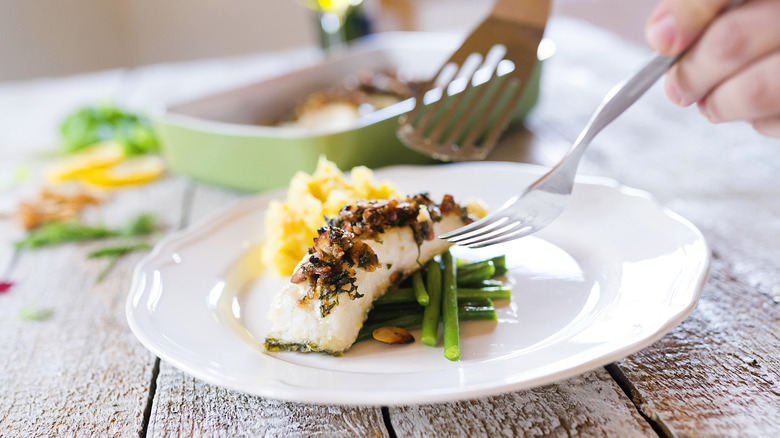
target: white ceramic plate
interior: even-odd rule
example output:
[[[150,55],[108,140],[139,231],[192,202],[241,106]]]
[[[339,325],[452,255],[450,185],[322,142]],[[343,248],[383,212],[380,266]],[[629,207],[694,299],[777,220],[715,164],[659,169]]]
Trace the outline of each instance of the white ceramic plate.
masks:
[[[269,200],[283,196],[283,192],[272,192],[244,200],[196,225],[165,239],[137,266],[127,305],[128,324],[140,341],[159,357],[190,374],[211,383],[251,394],[301,402],[376,405],[440,402],[489,395],[546,384],[602,366],[649,345],[683,320],[694,308],[708,273],[709,251],[701,233],[687,221],[664,208],[645,193],[599,178],[579,178],[568,208],[556,222],[541,232],[521,240],[479,250],[454,249],[457,256],[477,259],[505,252],[514,295],[510,302],[497,302],[499,321],[463,321],[460,362],[445,360],[441,348],[426,347],[419,342],[399,347],[369,341],[357,344],[341,358],[315,354],[265,352],[260,345],[268,327],[265,317],[268,300],[288,279],[257,274],[257,245],[262,239],[264,213]],[[390,179],[408,193],[428,191],[436,198],[447,192],[462,200],[477,196],[495,208],[540,176],[542,168],[508,163],[470,163],[423,167],[393,167],[376,171],[377,178]]]

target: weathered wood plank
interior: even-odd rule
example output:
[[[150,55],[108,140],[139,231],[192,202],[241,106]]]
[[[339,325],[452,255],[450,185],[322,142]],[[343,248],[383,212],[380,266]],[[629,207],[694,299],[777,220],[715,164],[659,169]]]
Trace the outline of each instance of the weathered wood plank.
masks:
[[[425,405],[390,408],[390,420],[398,437],[440,437],[463,436],[520,437],[618,436],[625,437],[657,436],[649,424],[640,416],[631,402],[603,368],[558,383],[524,391],[467,401],[440,405]]]
[[[777,329],[780,319],[780,276],[776,267],[780,252],[780,185],[776,176],[780,171],[780,142],[759,136],[744,124],[710,125],[693,109],[675,109],[664,97],[658,85],[595,139],[582,168],[651,192],[660,201],[692,221],[702,230],[715,255],[710,278],[697,308],[689,318],[659,342],[620,362],[620,368],[646,401],[644,408],[658,416],[672,432],[682,435],[723,436],[771,436],[780,431],[780,364]],[[551,60],[546,81],[555,85],[544,88],[544,98],[532,122],[537,134],[550,136],[555,130],[572,141],[606,91],[629,72],[626,67],[642,52],[611,41],[609,35],[586,26],[573,26],[558,34],[560,65]],[[571,103],[563,112],[556,106]],[[610,47],[608,57],[603,47]]]
[[[235,437],[244,436],[274,436],[297,437],[323,436],[344,437],[389,437],[383,422],[381,410],[377,408],[346,407],[303,404],[286,402],[252,396],[208,384],[187,375],[163,362],[161,368],[152,412],[147,433],[147,437],[192,436]]]
[[[777,329],[780,325],[780,308],[765,296],[750,291],[751,287],[728,275],[729,270],[723,260],[716,260],[709,284],[695,312],[681,325],[660,341],[620,362],[620,367],[647,400],[651,407],[668,426],[681,436],[727,436],[762,437],[775,435],[780,428],[780,362],[777,356],[777,348],[780,343]]]
[[[90,242],[82,244],[69,244],[23,252],[10,277],[16,284],[14,290],[0,296],[0,367],[0,436],[134,436],[140,431],[155,358],[136,341],[125,322],[125,306],[132,269],[143,254],[132,254],[123,258],[102,282],[95,284],[96,275],[103,269],[105,260],[86,260],[86,253],[103,244]],[[178,222],[184,181],[180,179],[167,179],[150,185],[116,192],[112,200],[101,207],[101,217],[108,226],[117,226],[142,209],[153,212],[166,227]],[[24,306],[51,311],[51,317],[41,321],[22,320],[17,316]]]

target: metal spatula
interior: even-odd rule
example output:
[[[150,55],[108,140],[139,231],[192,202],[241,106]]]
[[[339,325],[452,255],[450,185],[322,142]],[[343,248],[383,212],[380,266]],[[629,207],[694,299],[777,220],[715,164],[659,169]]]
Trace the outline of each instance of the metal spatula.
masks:
[[[490,14],[469,36],[432,79],[422,87],[416,98],[415,108],[401,118],[397,136],[410,148],[444,161],[483,160],[493,148],[507,125],[522,96],[537,61],[537,52],[549,14],[549,0],[497,0]]]

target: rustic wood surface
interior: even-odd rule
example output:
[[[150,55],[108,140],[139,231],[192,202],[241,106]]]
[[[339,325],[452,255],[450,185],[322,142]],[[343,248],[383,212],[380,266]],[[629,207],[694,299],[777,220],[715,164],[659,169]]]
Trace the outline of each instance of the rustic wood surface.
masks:
[[[638,437],[655,436],[651,425],[643,420],[604,368],[562,382],[524,391],[453,403],[415,406],[395,407],[389,409],[392,427],[397,436],[412,437],[449,436],[521,437],[579,436],[607,436]]]
[[[678,109],[667,102],[658,86],[594,140],[580,168],[583,173],[606,176],[650,193],[701,229],[714,253],[711,274],[696,311],[660,341],[616,363],[561,382],[534,389],[455,403],[392,407],[347,407],[297,404],[250,396],[204,383],[155,358],[132,335],[125,321],[124,304],[137,254],[124,257],[101,283],[94,283],[103,261],[85,260],[94,243],[15,252],[11,244],[23,234],[12,220],[0,219],[0,280],[14,282],[13,289],[0,295],[0,437],[33,436],[458,436],[775,436],[780,434],[780,279],[780,142],[760,137],[742,124],[709,125],[692,109]],[[7,213],[42,175],[42,155],[56,145],[56,123],[76,106],[109,98],[144,110],[241,84],[313,61],[313,51],[303,50],[283,54],[150,67],[128,72],[114,71],[76,77],[0,85],[0,216]],[[559,159],[610,87],[627,76],[645,60],[650,52],[593,27],[569,20],[555,20],[547,33],[557,43],[557,54],[545,64],[541,101],[524,128],[509,132],[490,159],[552,164]],[[138,212],[151,211],[161,220],[164,233],[180,229],[246,195],[194,182],[172,175],[156,183],[116,192],[107,203],[87,215],[115,226]],[[23,322],[16,315],[25,306],[52,311],[50,319]]]

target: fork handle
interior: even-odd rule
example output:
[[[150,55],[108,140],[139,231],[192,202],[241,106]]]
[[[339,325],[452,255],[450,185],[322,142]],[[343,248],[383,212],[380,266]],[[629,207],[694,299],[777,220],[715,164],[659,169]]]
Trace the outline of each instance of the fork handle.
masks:
[[[679,56],[666,56],[657,54],[640,70],[632,77],[614,87],[607,95],[575,142],[572,152],[581,145],[587,145],[602,129],[613,121],[643,95],[679,58]]]
[[[680,56],[667,56],[656,54],[642,69],[629,79],[615,86],[606,96],[572,146],[560,162],[543,177],[536,181],[531,187],[555,194],[567,194],[571,192],[579,161],[593,138],[606,126],[621,114],[649,89],[677,60]],[[568,178],[555,178],[549,177],[556,174],[567,174]]]
[[[675,56],[668,56],[657,54],[642,68],[628,80],[615,86],[607,95],[577,139],[564,159],[557,167],[568,167],[573,165],[575,169],[568,169],[574,172],[582,155],[592,139],[606,126],[613,121],[637,100],[674,64],[687,52],[683,52]],[[729,10],[739,6],[748,0],[732,0],[723,10]]]

